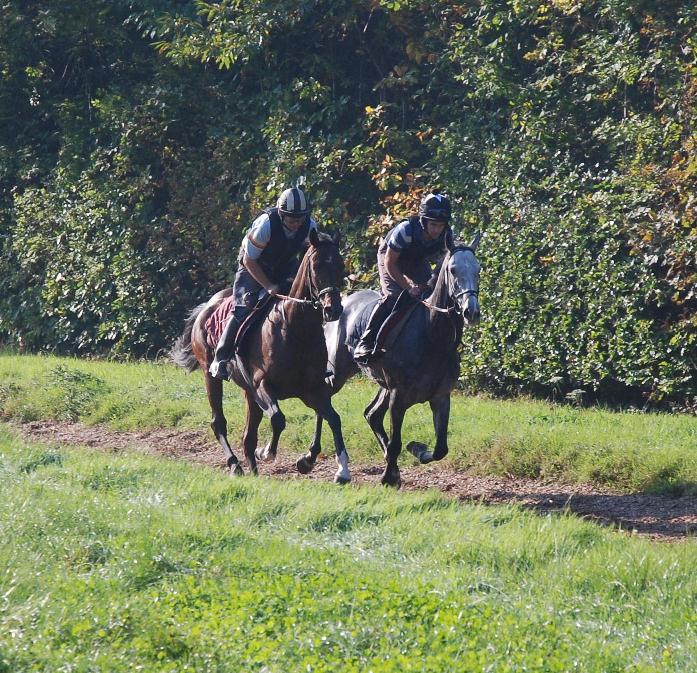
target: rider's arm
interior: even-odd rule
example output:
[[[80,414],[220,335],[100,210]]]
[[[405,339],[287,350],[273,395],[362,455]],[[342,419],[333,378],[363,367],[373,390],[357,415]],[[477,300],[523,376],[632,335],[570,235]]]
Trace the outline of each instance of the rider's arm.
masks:
[[[246,236],[243,245],[243,253],[242,264],[254,279],[270,294],[275,294],[277,291],[277,286],[270,280],[258,261],[258,259],[267,245],[271,237],[271,224],[267,214],[261,214],[254,222]]]
[[[244,266],[253,278],[270,294],[276,294],[278,291],[278,287],[270,280],[257,260],[251,258],[246,254],[245,254],[242,262]]]
[[[409,292],[413,296],[418,296],[421,291],[418,285],[413,284],[401,271],[399,268],[398,261],[401,253],[388,246],[385,257],[385,268],[387,272],[398,285]]]

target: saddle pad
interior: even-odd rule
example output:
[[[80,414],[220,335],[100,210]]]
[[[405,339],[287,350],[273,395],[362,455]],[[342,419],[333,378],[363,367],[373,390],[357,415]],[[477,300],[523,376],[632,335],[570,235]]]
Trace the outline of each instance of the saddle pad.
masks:
[[[419,303],[411,300],[408,294],[404,292],[399,297],[392,311],[379,329],[376,344],[377,348],[386,350],[393,344],[407,320]],[[350,348],[355,348],[366,328],[376,303],[374,300],[366,305],[356,319],[346,337],[346,343]]]
[[[348,325],[345,343],[351,348],[355,348],[366,328],[373,310],[377,303],[377,299],[366,304],[361,311],[356,317],[353,323]]]
[[[233,309],[235,305],[235,296],[231,294],[223,300],[215,310],[211,314],[205,322],[205,328],[207,335],[207,340],[210,347],[215,348],[219,341],[228,322]]]

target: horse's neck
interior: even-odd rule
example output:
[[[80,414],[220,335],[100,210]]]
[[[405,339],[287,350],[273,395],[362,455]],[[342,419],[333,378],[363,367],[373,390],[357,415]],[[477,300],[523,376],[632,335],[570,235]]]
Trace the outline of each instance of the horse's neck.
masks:
[[[295,278],[288,296],[292,298],[283,300],[283,308],[282,313],[285,322],[288,329],[314,328],[318,324],[321,331],[321,313],[316,308],[305,302],[312,301],[309,279],[309,268],[304,260]]]
[[[298,299],[310,299],[309,284],[309,269],[304,259],[301,265],[290,289],[289,296]]]
[[[445,344],[454,342],[459,343],[462,331],[462,327],[457,317],[452,311],[445,313],[436,310],[428,309],[427,329],[431,336],[433,342]],[[444,261],[433,292],[427,302],[435,307],[445,310],[453,308],[454,303],[451,298],[446,258]]]

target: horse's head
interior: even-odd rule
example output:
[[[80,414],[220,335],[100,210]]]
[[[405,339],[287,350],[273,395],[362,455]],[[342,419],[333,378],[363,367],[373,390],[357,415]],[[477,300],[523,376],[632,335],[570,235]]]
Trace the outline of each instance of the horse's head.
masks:
[[[468,246],[452,246],[447,260],[448,288],[450,295],[455,302],[457,309],[461,314],[467,324],[474,325],[478,323],[480,318],[480,310],[478,298],[480,273],[481,267],[475,255],[476,248],[481,238],[481,232],[477,234]]]
[[[341,315],[343,311],[340,292],[344,277],[344,262],[339,250],[340,236],[337,232],[334,236],[320,235],[313,229],[310,234],[311,252],[309,259],[310,292],[321,307],[324,322],[336,321]]]

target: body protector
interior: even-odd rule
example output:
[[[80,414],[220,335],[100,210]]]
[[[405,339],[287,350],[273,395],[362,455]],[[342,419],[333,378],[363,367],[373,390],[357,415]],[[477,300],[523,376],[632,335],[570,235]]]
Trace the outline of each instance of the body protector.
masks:
[[[278,284],[283,282],[289,275],[293,275],[295,260],[302,249],[310,229],[310,220],[309,216],[292,237],[288,238],[285,233],[278,207],[273,207],[265,211],[270,221],[271,236],[269,241],[257,261],[271,281]]]
[[[411,234],[411,242],[399,250],[400,254],[400,260],[410,263],[426,260],[430,260],[438,256],[445,250],[447,237],[452,236],[450,227],[446,226],[441,234],[438,238],[428,242],[424,238],[424,233],[419,216],[411,216],[406,221]],[[389,232],[380,248],[380,252],[385,252],[396,229],[404,224],[403,222]],[[398,250],[397,245],[393,249]]]

